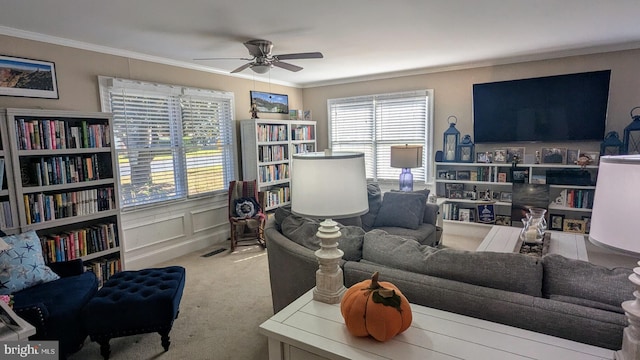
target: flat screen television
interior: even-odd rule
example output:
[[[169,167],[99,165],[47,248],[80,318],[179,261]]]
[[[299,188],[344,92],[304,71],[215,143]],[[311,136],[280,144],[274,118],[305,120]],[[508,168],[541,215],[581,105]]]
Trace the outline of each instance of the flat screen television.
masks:
[[[604,139],[610,79],[610,70],[599,71],[477,84],[473,84],[473,113],[474,143],[518,142],[531,142],[600,141]]]

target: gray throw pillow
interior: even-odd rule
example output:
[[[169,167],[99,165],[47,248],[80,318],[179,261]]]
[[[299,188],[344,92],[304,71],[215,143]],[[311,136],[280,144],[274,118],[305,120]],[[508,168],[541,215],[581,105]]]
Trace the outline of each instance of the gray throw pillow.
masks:
[[[362,252],[362,259],[389,267],[419,273],[424,273],[429,255],[440,250],[426,245],[422,245],[415,240],[389,234],[386,231],[375,229],[364,234],[364,240]]]
[[[426,203],[426,196],[421,194],[406,192],[388,192],[384,194],[383,201],[375,221],[375,227],[399,227],[413,229],[417,229],[422,222]]]
[[[555,254],[542,257],[544,271],[543,292],[544,297],[551,298],[556,295],[585,299],[614,306],[619,307],[623,301],[634,299],[633,293],[636,287],[627,279],[634,270],[625,268],[610,269],[584,261],[571,259]]]
[[[368,198],[369,212],[361,216],[362,226],[365,231],[370,231],[374,226],[376,217],[380,208],[382,201],[382,193],[380,188],[377,183],[368,183],[367,186]]]
[[[294,215],[291,215],[283,220],[282,225],[282,233],[292,241],[314,251],[320,249],[320,240],[316,235],[319,225],[318,221],[313,220]],[[343,226],[338,224],[342,236],[338,240],[338,248],[344,252],[343,259],[349,261],[359,261],[362,257],[362,245],[365,232],[362,228],[354,226]]]

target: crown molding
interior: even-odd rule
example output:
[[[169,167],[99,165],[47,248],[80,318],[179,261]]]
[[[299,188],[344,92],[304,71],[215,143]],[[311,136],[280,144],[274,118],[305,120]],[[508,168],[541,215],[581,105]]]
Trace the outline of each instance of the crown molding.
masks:
[[[301,88],[300,84],[262,78],[241,74],[231,74],[226,71],[210,67],[194,64],[187,62],[146,54],[125,50],[104,46],[57,37],[8,27],[0,26],[0,35],[5,35],[30,40],[69,47],[101,53],[128,58],[162,64],[211,73],[266,83]]]

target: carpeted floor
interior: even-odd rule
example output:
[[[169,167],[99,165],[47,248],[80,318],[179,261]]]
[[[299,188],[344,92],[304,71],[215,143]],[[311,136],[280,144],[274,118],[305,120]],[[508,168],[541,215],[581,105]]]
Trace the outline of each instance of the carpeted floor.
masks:
[[[205,359],[217,360],[236,359],[268,359],[266,338],[257,331],[259,325],[273,315],[266,252],[260,247],[243,247],[233,253],[227,251],[208,257],[200,256],[224,246],[216,246],[171,260],[158,266],[180,265],[186,268],[186,284],[180,307],[180,313],[173,326],[170,336],[171,344],[168,352],[164,352],[159,335],[154,333],[111,339],[111,360],[128,359],[144,360],[149,359],[176,360],[188,359],[192,360]],[[83,349],[69,357],[70,360],[80,360],[101,359],[98,344],[87,339]]]

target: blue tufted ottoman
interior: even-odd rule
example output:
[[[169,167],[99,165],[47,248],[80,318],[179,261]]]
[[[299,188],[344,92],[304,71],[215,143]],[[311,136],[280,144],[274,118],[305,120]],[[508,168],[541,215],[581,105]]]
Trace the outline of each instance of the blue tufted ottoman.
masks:
[[[101,354],[104,359],[108,359],[110,354],[110,347],[109,342],[111,338],[151,332],[158,332],[161,336],[162,345],[167,352],[170,344],[169,335],[174,319],[178,316],[180,302],[185,284],[185,268],[178,266],[147,269],[136,271],[125,271],[114,274],[88,303],[83,310],[84,323],[91,340],[99,343]]]

